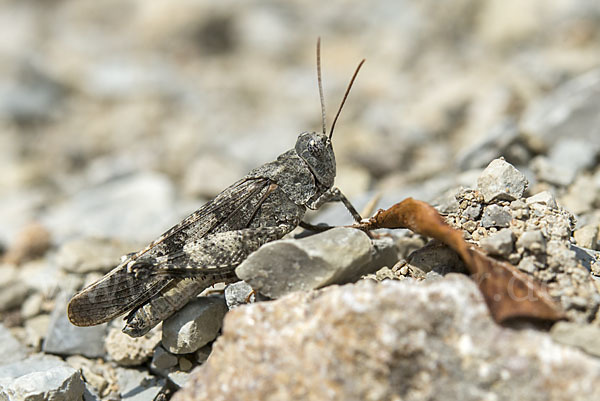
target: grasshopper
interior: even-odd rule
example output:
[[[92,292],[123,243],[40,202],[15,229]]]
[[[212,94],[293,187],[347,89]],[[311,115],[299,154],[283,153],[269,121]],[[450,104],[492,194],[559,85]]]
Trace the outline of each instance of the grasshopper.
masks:
[[[339,108],[327,136],[324,100],[322,87],[319,38],[317,42],[317,74],[322,116],[322,132],[304,132],[299,135],[294,148],[283,153],[275,160],[254,169],[139,252],[124,256],[120,264],[105,276],[73,296],[68,305],[68,318],[76,326],[90,326],[104,323],[130,310],[123,331],[133,337],[140,337],[181,308],[205,289],[216,283],[237,281],[234,270],[248,255],[267,242],[279,239],[299,226],[314,230],[318,228],[302,221],[307,208],[314,210],[327,202],[341,201],[357,222],[361,222],[361,216],[339,189],[333,186],[336,173],[336,163],[331,141],[335,125],[364,59],[359,63],[346,90]]]

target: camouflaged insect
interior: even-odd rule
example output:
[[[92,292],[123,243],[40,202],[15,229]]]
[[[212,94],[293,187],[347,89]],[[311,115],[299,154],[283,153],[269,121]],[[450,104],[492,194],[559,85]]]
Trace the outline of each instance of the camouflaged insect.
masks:
[[[364,60],[359,65],[354,74],[332,125],[330,134],[326,136],[320,68],[320,42],[317,46],[317,63],[323,118],[323,133],[305,132],[299,135],[294,148],[282,154],[274,161],[263,165],[253,170],[139,252],[125,256],[120,264],[109,273],[74,296],[68,306],[68,317],[75,326],[90,326],[106,322],[128,311],[123,331],[133,337],[141,336],[181,308],[206,288],[216,283],[237,281],[234,270],[248,255],[267,242],[281,238],[299,225],[312,227],[302,221],[306,209],[316,209],[328,201],[342,201],[356,220],[360,222],[360,216],[340,191],[333,187],[336,170],[336,163],[331,141],[334,126],[353,82]]]

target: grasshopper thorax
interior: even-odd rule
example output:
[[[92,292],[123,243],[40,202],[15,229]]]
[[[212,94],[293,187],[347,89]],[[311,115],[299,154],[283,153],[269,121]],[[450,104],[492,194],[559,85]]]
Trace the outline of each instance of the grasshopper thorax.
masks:
[[[305,132],[299,135],[295,146],[295,150],[298,155],[308,166],[310,170],[320,184],[327,188],[332,188],[336,172],[336,163],[331,141],[329,137],[323,133],[311,132]]]

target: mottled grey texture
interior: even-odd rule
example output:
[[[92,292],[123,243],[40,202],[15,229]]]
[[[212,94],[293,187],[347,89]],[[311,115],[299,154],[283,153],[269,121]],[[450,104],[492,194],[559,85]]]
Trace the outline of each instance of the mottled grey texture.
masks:
[[[600,361],[574,349],[556,344],[545,334],[530,329],[514,330],[494,324],[475,284],[463,275],[451,275],[444,278],[417,285],[413,282],[385,281],[379,284],[367,281],[305,293],[298,292],[271,302],[254,304],[232,310],[226,317],[222,335],[213,346],[211,357],[193,373],[186,387],[174,396],[173,401],[229,399],[286,400],[449,400],[478,401],[484,399],[540,401],[551,400],[600,400]]]

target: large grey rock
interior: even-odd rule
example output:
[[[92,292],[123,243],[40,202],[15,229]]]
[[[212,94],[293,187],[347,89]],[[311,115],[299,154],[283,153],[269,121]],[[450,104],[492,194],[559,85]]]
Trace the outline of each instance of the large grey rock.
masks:
[[[9,363],[21,360],[25,358],[27,354],[27,350],[12,334],[1,322],[0,325],[0,366]]]
[[[78,400],[83,395],[85,386],[79,371],[71,367],[59,358],[47,355],[37,354],[24,360],[5,365],[0,367],[0,399],[5,400]]]
[[[462,400],[503,399],[536,400],[591,400],[600,398],[600,361],[577,350],[554,343],[547,334],[530,329],[514,330],[495,325],[475,284],[462,275],[451,275],[418,285],[413,282],[385,281],[379,284],[367,280],[351,285],[329,287],[320,291],[307,293],[298,292],[272,302],[255,304],[233,310],[226,317],[222,336],[215,342],[210,359],[195,371],[184,389],[174,396],[173,401],[218,399],[305,400]]]
[[[215,339],[221,328],[223,319],[228,310],[227,305],[223,297],[210,296],[212,297],[200,297],[190,302],[182,309],[168,319],[163,322],[162,343],[163,347],[171,353],[180,354],[190,353],[195,351]]]
[[[107,323],[89,327],[77,327],[70,323],[67,316],[67,304],[70,297],[65,293],[61,293],[56,299],[55,307],[51,315],[51,320],[42,349],[44,352],[61,355],[74,355],[78,354],[90,357],[100,357],[104,355],[104,341],[107,330]]]
[[[323,287],[327,285],[351,282],[366,274],[373,273],[385,265],[392,266],[397,259],[395,246],[392,241],[384,240],[372,243],[368,236],[361,231],[349,228],[335,228],[322,233],[298,240],[285,239],[266,244],[247,258],[236,270],[236,274],[258,292],[270,298],[277,298],[294,291],[303,291]]]
[[[509,163],[502,159],[495,159],[486,167],[477,180],[477,188],[484,197],[484,202],[489,202],[495,199],[513,200],[518,199],[522,196],[528,184],[528,182],[524,175]]]

